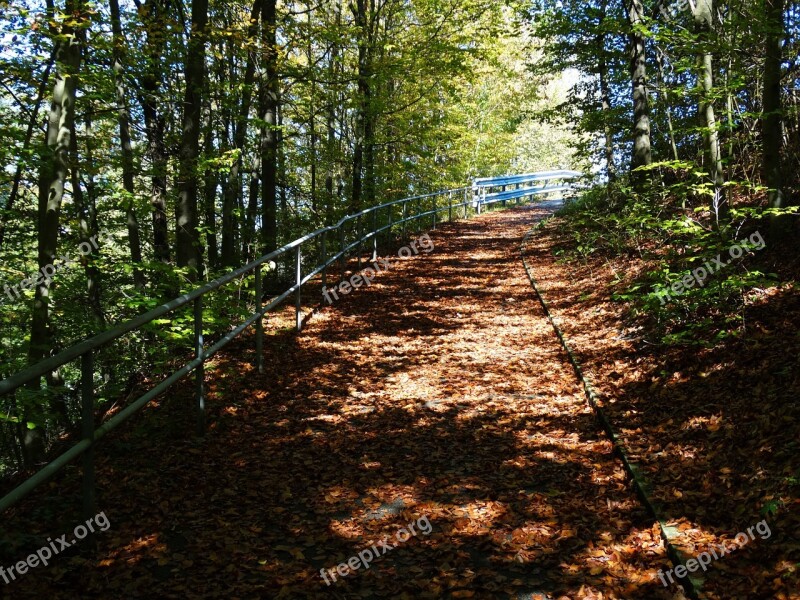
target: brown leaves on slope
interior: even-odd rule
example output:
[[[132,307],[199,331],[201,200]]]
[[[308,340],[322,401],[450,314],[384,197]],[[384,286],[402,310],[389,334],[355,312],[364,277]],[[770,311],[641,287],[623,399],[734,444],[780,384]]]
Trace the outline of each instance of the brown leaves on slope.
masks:
[[[746,546],[710,564],[703,589],[708,599],[800,598],[800,404],[796,401],[800,390],[800,295],[791,289],[771,290],[757,303],[746,308],[746,329],[741,338],[724,341],[711,349],[664,348],[654,344],[641,329],[626,322],[623,305],[609,301],[613,285],[623,289],[630,283],[618,279],[649,267],[635,258],[610,257],[585,263],[556,264],[551,248],[571,246],[550,224],[531,241],[530,259],[544,294],[573,349],[603,399],[606,410],[633,459],[642,467],[653,486],[653,495],[679,533],[680,546],[692,557],[724,543],[732,547],[735,536],[766,518],[772,534],[764,540],[758,533]]]
[[[208,376],[210,429],[202,441],[191,438],[191,384],[187,383],[170,398],[102,445],[98,502],[113,527],[99,538],[99,559],[64,558],[14,584],[13,597],[226,598],[613,598],[650,599],[678,597],[658,583],[656,571],[668,568],[657,532],[629,490],[623,471],[588,410],[578,383],[535,299],[519,259],[520,240],[538,212],[521,208],[445,227],[433,234],[435,252],[397,262],[370,287],[352,293],[313,317],[300,336],[277,331],[289,315],[271,316],[266,373],[261,377],[252,369],[252,340],[246,340],[217,359]],[[433,527],[428,535],[419,534],[375,559],[368,570],[359,569],[326,586],[320,575],[381,540],[394,540],[399,529],[425,517]],[[50,536],[54,526],[20,513],[16,524]],[[67,477],[57,484],[60,495],[75,496],[77,481]]]

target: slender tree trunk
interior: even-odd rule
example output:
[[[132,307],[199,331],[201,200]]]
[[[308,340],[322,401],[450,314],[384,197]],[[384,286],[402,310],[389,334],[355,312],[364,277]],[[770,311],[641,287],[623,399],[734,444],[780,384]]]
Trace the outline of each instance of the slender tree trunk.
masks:
[[[260,183],[261,169],[261,156],[259,151],[254,154],[251,166],[248,190],[248,202],[246,212],[246,216],[242,238],[243,245],[242,252],[245,262],[251,262],[255,257],[257,252],[256,235],[256,221],[259,214]]]
[[[373,104],[371,86],[366,87],[365,104],[367,108],[366,117],[364,127],[364,172],[363,203],[367,206],[372,206],[375,202],[376,176],[376,151],[375,140],[377,125],[372,105]]]
[[[193,0],[191,20],[192,27],[189,39],[185,68],[185,79],[186,85],[183,114],[178,186],[178,199],[176,209],[176,262],[179,267],[189,267],[190,279],[196,279],[201,273],[202,264],[200,242],[198,228],[198,177],[197,166],[199,154],[200,126],[202,111],[203,88],[205,80],[205,46],[207,33],[208,7],[208,0]]]
[[[325,188],[326,192],[325,203],[325,222],[326,226],[332,224],[336,199],[334,194],[335,160],[336,131],[335,122],[335,108],[333,102],[329,104],[326,126],[327,131],[326,152],[327,171],[325,178]]]
[[[30,145],[33,138],[33,134],[39,119],[39,114],[41,107],[49,82],[55,56],[51,56],[42,76],[36,99],[27,128],[22,150],[25,155],[30,148]],[[18,196],[24,170],[23,162],[21,160],[17,165],[15,171],[11,190],[8,199],[4,208],[4,212],[0,213],[0,248],[2,248],[5,238],[7,223],[10,217],[10,212],[13,208],[16,202]]]
[[[336,110],[339,98],[339,85],[335,81],[339,73],[338,68],[340,50],[338,40],[334,40],[331,45],[329,59],[328,74],[329,80],[333,82],[327,106],[326,129],[327,129],[326,156],[327,169],[325,181],[326,193],[325,224],[330,226],[333,222],[337,197],[334,193],[334,179],[336,175]],[[335,5],[335,22],[338,30],[341,25],[341,5],[338,0]]]
[[[311,178],[310,185],[310,196],[312,212],[316,215],[317,213],[317,144],[317,135],[314,121],[315,117],[313,115],[310,125],[310,147],[311,157],[310,174]]]
[[[601,5],[601,13],[599,27],[602,33],[597,36],[598,62],[598,74],[601,99],[604,132],[605,156],[608,180],[612,183],[616,178],[616,171],[614,159],[613,138],[611,123],[612,114],[611,109],[611,97],[606,49],[605,23],[607,16],[607,0],[602,0]]]
[[[357,212],[361,210],[364,198],[364,157],[367,134],[368,120],[367,112],[370,104],[370,86],[368,62],[368,31],[367,0],[357,0],[351,6],[354,11],[354,16],[358,39],[358,86],[359,102],[356,120],[355,138],[352,169],[353,173],[351,212]]]
[[[726,99],[726,115],[728,126],[727,158],[729,163],[728,166],[728,180],[735,178],[735,145],[736,137],[734,131],[734,106],[733,93],[731,89],[731,85],[730,78],[733,67],[732,60],[728,60],[728,68],[725,75]]]
[[[631,165],[633,169],[652,164],[651,133],[647,87],[647,79],[645,37],[637,29],[643,25],[644,19],[642,0],[626,0],[629,21],[631,29],[629,45],[634,112],[634,139]],[[637,177],[639,181],[647,178]]]
[[[277,249],[277,205],[276,190],[278,147],[277,119],[278,115],[277,45],[276,34],[276,0],[264,0],[262,10],[262,67],[264,74],[261,84],[260,109],[262,116],[261,157],[262,229],[262,248],[265,254]]]
[[[610,119],[611,121],[610,87],[609,89],[607,66],[604,59],[601,59],[599,72],[604,134],[604,148],[608,179],[612,183],[616,178],[616,171],[614,158],[613,134]]]
[[[287,198],[287,191],[288,187],[286,167],[286,158],[283,141],[283,112],[280,100],[280,96],[278,96],[279,100],[277,106],[277,127],[276,134],[277,140],[276,144],[277,160],[277,175],[276,177],[278,194],[280,198],[280,207],[285,221],[288,209]],[[298,205],[295,201],[295,207]]]
[[[723,26],[728,35],[725,46],[727,68],[724,75],[726,102],[725,108],[727,128],[726,158],[728,162],[727,179],[731,180],[735,178],[737,168],[735,155],[736,141],[734,114],[734,94],[739,91],[732,89],[732,77],[734,73],[734,57],[739,54],[737,43],[740,38],[740,25],[741,21],[738,15],[738,6],[727,11],[727,23]]]
[[[163,76],[162,59],[167,35],[165,23],[167,15],[163,8],[162,0],[150,0],[140,8],[140,17],[146,28],[147,67],[142,80],[142,96],[141,100],[148,143],[148,151],[151,163],[151,198],[154,254],[156,259],[164,263],[171,261],[166,207],[168,160],[165,142],[166,126],[164,117],[159,111],[160,89]]]
[[[218,266],[219,261],[217,239],[216,196],[220,180],[219,170],[213,168],[207,168],[204,174],[205,184],[203,194],[204,217],[206,234],[207,262],[210,270]],[[215,153],[214,144],[214,129],[213,108],[208,105],[207,110],[203,146],[203,151],[206,156],[210,156]]]
[[[236,233],[237,223],[234,217],[234,211],[241,193],[241,171],[243,166],[244,152],[247,136],[252,99],[252,93],[255,76],[255,59],[252,49],[248,46],[241,101],[236,122],[234,126],[234,149],[239,151],[238,157],[231,168],[223,199],[222,220],[222,264],[229,267],[237,265],[236,240]],[[252,8],[248,30],[248,42],[254,42],[258,31],[258,24],[263,4],[262,0],[255,0]],[[245,231],[242,236],[243,247],[247,247],[248,243],[252,243],[252,232]]]
[[[113,38],[113,54],[112,58],[118,111],[117,116],[121,147],[122,171],[123,188],[126,194],[125,207],[130,253],[134,269],[133,273],[136,289],[143,289],[145,284],[144,272],[141,268],[142,256],[140,233],[140,228],[135,208],[134,165],[130,131],[130,116],[124,78],[125,74],[124,61],[126,44],[122,29],[120,11],[118,0],[109,0]]]
[[[663,90],[661,93],[667,119],[668,133],[672,154],[675,161],[679,161],[679,155],[674,132],[674,128],[670,100],[667,93],[667,86],[664,73],[664,56],[660,49],[656,50],[656,58],[658,73],[658,79],[659,89]]]
[[[786,204],[782,165],[783,131],[783,107],[781,94],[782,44],[785,35],[784,14],[784,0],[764,0],[767,31],[766,35],[763,86],[763,117],[762,121],[763,137],[763,177],[765,184],[769,189],[769,203],[772,208],[783,208]]]
[[[56,55],[57,73],[46,133],[46,151],[42,157],[38,187],[39,192],[37,229],[38,235],[38,265],[40,270],[55,264],[57,251],[61,206],[71,163],[72,135],[75,117],[76,86],[80,69],[86,36],[84,25],[88,23],[87,4],[82,0],[67,0],[64,13],[70,17],[61,24],[60,40],[56,42]],[[35,282],[35,295],[31,323],[31,331],[28,361],[31,365],[38,363],[49,355],[53,347],[53,332],[50,319],[51,283],[50,278],[42,277]],[[23,452],[27,465],[37,461],[44,455],[45,432],[41,427],[27,428],[24,424],[29,422],[34,412],[31,406],[23,407]],[[40,391],[41,382],[37,379],[28,386],[31,390]]]
[[[715,113],[713,96],[714,86],[713,56],[710,49],[713,26],[713,0],[697,0],[695,5],[694,14],[701,50],[698,60],[699,64],[698,78],[702,89],[700,111],[704,119],[706,148],[709,159],[711,176],[714,184],[714,196],[713,207],[718,222],[727,219],[729,212],[724,185],[724,171],[717,120]]]
[[[309,135],[310,157],[310,196],[312,211],[316,217],[317,214],[317,172],[318,166],[316,116],[317,110],[316,104],[317,86],[316,77],[313,72],[314,64],[312,30],[312,7],[310,1],[307,5],[307,22],[309,30],[306,48],[306,57],[309,68],[311,91],[310,89],[309,108]]]
[[[100,275],[100,271],[94,263],[99,245],[99,236],[96,209],[96,187],[94,182],[93,167],[94,162],[91,141],[93,137],[93,129],[91,117],[87,116],[85,121],[86,151],[85,163],[86,167],[85,171],[87,183],[85,195],[81,181],[80,170],[77,165],[78,149],[77,137],[74,126],[71,136],[71,152],[75,162],[71,172],[71,183],[73,198],[78,213],[79,223],[79,247],[84,265],[84,269],[87,279],[87,297],[89,309],[94,320],[94,333],[98,333],[105,328],[106,321],[102,306]],[[83,250],[88,250],[90,254],[84,255]]]

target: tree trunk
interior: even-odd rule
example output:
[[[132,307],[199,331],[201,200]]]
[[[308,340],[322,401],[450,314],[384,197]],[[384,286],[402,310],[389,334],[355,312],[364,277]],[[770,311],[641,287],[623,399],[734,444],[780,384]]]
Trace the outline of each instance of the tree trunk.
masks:
[[[599,28],[602,33],[597,36],[598,62],[598,73],[602,110],[604,132],[605,156],[608,180],[612,183],[616,178],[616,172],[614,160],[613,137],[611,122],[611,95],[609,81],[609,74],[606,51],[606,44],[605,23],[607,16],[607,0],[602,0],[601,5],[601,12]]]
[[[27,128],[22,150],[24,155],[29,150],[35,128],[38,122],[40,109],[47,89],[54,61],[54,55],[52,55],[46,67],[41,80],[36,99]],[[11,190],[3,213],[0,213],[0,248],[2,248],[5,236],[8,219],[10,218],[10,212],[15,204],[18,196],[24,170],[23,163],[21,160],[17,165],[15,171]]]
[[[714,192],[713,207],[718,225],[720,220],[727,219],[729,213],[724,186],[724,170],[717,123],[713,101],[713,56],[710,49],[713,26],[713,0],[697,0],[694,11],[694,16],[697,29],[701,53],[698,58],[699,68],[698,78],[702,88],[701,100],[699,109],[704,118],[706,149],[708,154],[711,177],[714,184]]]
[[[309,69],[311,86],[309,102],[309,135],[310,157],[310,198],[312,211],[315,217],[317,216],[317,172],[318,166],[316,117],[317,109],[316,101],[317,89],[316,77],[313,71],[314,66],[313,45],[313,40],[310,33],[312,30],[312,7],[309,1],[308,6],[307,21],[309,32],[306,48],[306,58]]]
[[[353,174],[351,212],[355,213],[361,210],[364,200],[364,176],[365,146],[367,142],[368,126],[368,112],[371,101],[371,95],[368,60],[368,27],[367,0],[357,0],[351,6],[357,30],[358,40],[358,108],[357,112],[353,159]]]
[[[336,175],[336,110],[339,98],[339,85],[336,81],[339,71],[339,56],[340,52],[338,40],[334,40],[331,45],[329,59],[328,76],[332,86],[327,105],[326,127],[327,131],[326,152],[327,173],[325,178],[326,196],[325,219],[326,226],[331,225],[334,219],[336,201],[338,197],[334,192],[334,179]],[[338,29],[341,24],[341,6],[338,0],[335,6],[335,23]]]
[[[629,45],[633,94],[634,116],[634,140],[631,167],[634,169],[652,164],[651,135],[647,89],[647,80],[645,36],[637,30],[643,25],[644,12],[641,0],[626,0],[629,20],[631,27]],[[645,178],[635,177],[640,181]]]
[[[251,166],[248,190],[248,202],[246,212],[246,216],[242,238],[242,253],[244,258],[244,262],[249,263],[255,258],[257,253],[256,234],[256,220],[259,213],[260,182],[261,170],[261,155],[259,150],[254,154]]]
[[[162,58],[167,37],[165,22],[167,15],[163,8],[162,0],[151,0],[140,7],[140,17],[146,28],[147,69],[142,79],[142,95],[141,100],[148,143],[148,151],[151,163],[151,197],[153,232],[153,243],[155,258],[164,263],[169,263],[171,259],[166,208],[168,160],[165,142],[165,134],[166,126],[164,116],[159,112],[160,88],[163,77]]]
[[[123,188],[126,194],[125,205],[129,245],[131,258],[134,268],[133,274],[135,287],[140,290],[144,288],[145,282],[144,273],[141,268],[142,256],[140,233],[140,228],[135,208],[134,166],[130,130],[130,117],[124,76],[125,76],[124,60],[126,43],[123,34],[118,0],[109,0],[113,38],[113,67],[115,82],[116,97],[118,108],[118,125],[120,138]]]
[[[782,167],[783,127],[783,108],[781,95],[782,43],[785,35],[784,16],[784,0],[764,0],[765,4],[766,26],[765,61],[764,65],[762,134],[763,138],[763,177],[765,185],[769,188],[769,205],[774,208],[783,208],[786,204]]]
[[[205,184],[203,194],[204,218],[204,228],[206,232],[207,263],[210,270],[218,266],[219,262],[217,240],[216,195],[220,180],[219,170],[215,168],[207,168],[204,174]],[[211,156],[215,153],[214,148],[214,130],[213,107],[209,105],[207,110],[203,146],[203,151],[206,156]],[[220,152],[224,151],[220,144]]]
[[[73,158],[73,167],[71,171],[71,183],[73,199],[78,213],[79,225],[79,238],[81,253],[81,260],[84,265],[84,271],[87,278],[87,297],[89,309],[94,320],[94,334],[98,333],[105,328],[106,321],[102,306],[100,280],[100,271],[94,263],[99,245],[99,235],[96,208],[96,188],[92,172],[93,166],[93,155],[90,141],[86,146],[86,174],[87,182],[85,195],[81,182],[80,169],[77,162],[78,152],[77,137],[74,126],[71,137],[71,151]],[[87,142],[93,139],[93,131],[91,118],[87,116],[85,122],[85,133]],[[84,256],[83,249],[88,249],[89,254]]]
[[[55,264],[57,251],[61,206],[71,162],[70,154],[75,117],[76,85],[81,64],[86,34],[83,24],[89,21],[86,3],[82,0],[67,0],[64,13],[70,17],[61,24],[59,39],[56,43],[56,57],[57,73],[46,132],[46,151],[42,157],[38,187],[38,264],[40,271]],[[46,358],[51,352],[53,345],[53,332],[50,320],[51,280],[43,276],[35,281],[35,296],[31,322],[31,332],[28,361],[31,366]],[[27,465],[40,460],[45,450],[45,431],[40,427],[29,429],[25,426],[30,420],[33,413],[31,406],[24,406],[23,411],[23,453]],[[37,380],[27,386],[34,391],[41,390],[41,382]]]
[[[286,158],[284,145],[283,112],[280,101],[277,102],[277,126],[276,133],[277,171],[276,182],[279,198],[280,196],[280,207],[285,221],[288,209],[287,200],[287,192],[288,186],[286,166]],[[295,208],[298,206],[295,200]]]
[[[673,157],[675,161],[679,161],[679,155],[674,132],[674,128],[672,116],[672,111],[669,98],[666,92],[667,88],[664,73],[663,60],[664,56],[660,49],[656,50],[656,58],[658,73],[658,79],[659,89],[664,90],[661,95],[664,104],[667,121],[669,141]]]
[[[185,92],[179,166],[178,195],[176,210],[176,262],[178,267],[188,267],[190,280],[196,280],[201,273],[202,261],[198,225],[198,179],[197,166],[199,153],[200,125],[202,114],[203,87],[205,80],[205,46],[207,33],[208,7],[208,0],[193,0],[191,20],[192,26],[188,44],[185,68]]]
[[[277,205],[276,192],[278,141],[277,123],[278,111],[277,49],[276,32],[276,0],[264,0],[262,8],[262,68],[265,74],[261,82],[260,99],[260,111],[262,115],[261,156],[262,228],[262,249],[265,254],[277,249]]]
[[[222,265],[230,267],[237,265],[236,240],[236,231],[237,223],[234,217],[234,211],[241,193],[241,171],[243,166],[244,152],[247,136],[252,99],[252,90],[255,78],[255,63],[253,53],[248,50],[242,93],[242,97],[237,119],[234,128],[234,148],[240,152],[230,171],[228,183],[223,199],[222,220]],[[258,24],[263,4],[262,0],[255,0],[252,8],[248,30],[248,41],[254,42],[258,31]],[[252,240],[246,231],[242,236],[244,248]]]

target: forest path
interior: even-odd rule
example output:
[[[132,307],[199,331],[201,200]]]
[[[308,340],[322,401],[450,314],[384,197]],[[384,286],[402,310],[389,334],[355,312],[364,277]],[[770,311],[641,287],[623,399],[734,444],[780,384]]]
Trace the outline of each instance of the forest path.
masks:
[[[285,332],[268,338],[265,375],[252,370],[252,339],[236,343],[209,366],[209,432],[202,441],[176,435],[188,411],[170,406],[191,403],[191,384],[162,406],[162,428],[144,424],[113,441],[98,468],[99,505],[111,521],[111,529],[99,536],[99,560],[71,559],[15,583],[15,597],[32,597],[46,589],[50,597],[201,598],[668,598],[655,573],[669,566],[655,528],[626,483],[626,476],[585,402],[583,393],[529,283],[519,254],[522,238],[536,220],[550,213],[540,205],[487,214],[432,231],[433,251],[406,259],[390,258],[391,266],[371,284],[344,296],[312,317],[301,334]],[[370,550],[370,569],[356,558],[357,569],[342,577],[335,567]],[[411,523],[417,528],[408,541],[400,529]]]

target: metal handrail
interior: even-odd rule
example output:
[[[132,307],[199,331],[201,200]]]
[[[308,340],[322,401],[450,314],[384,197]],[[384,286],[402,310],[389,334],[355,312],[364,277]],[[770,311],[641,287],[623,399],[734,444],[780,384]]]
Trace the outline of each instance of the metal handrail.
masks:
[[[482,204],[487,205],[499,202],[536,195],[541,195],[550,193],[567,191],[574,188],[572,185],[555,185],[557,186],[534,187],[529,187],[501,192],[497,192],[484,195],[481,200]]]
[[[500,202],[505,206],[507,201],[531,196],[570,190],[573,184],[565,183],[584,177],[582,172],[568,170],[556,170],[550,171],[476,179],[473,183],[473,203],[479,215],[482,206]],[[554,181],[562,181],[561,185],[548,186],[548,183]],[[501,191],[490,193],[493,188],[500,188]],[[506,190],[510,186],[516,186],[516,189]]]
[[[96,514],[94,487],[94,447],[97,441],[124,422],[171,386],[195,371],[197,430],[202,435],[205,420],[204,363],[252,325],[256,327],[256,365],[259,373],[263,373],[263,316],[295,294],[296,328],[302,329],[301,300],[302,286],[321,273],[323,290],[327,281],[327,269],[338,261],[344,277],[345,260],[357,249],[360,270],[363,244],[372,240],[373,260],[377,255],[378,235],[400,226],[404,237],[408,223],[431,217],[434,230],[439,213],[447,210],[449,222],[458,209],[463,209],[463,218],[469,218],[469,207],[476,204],[468,193],[476,188],[465,187],[390,201],[344,217],[336,224],[316,230],[234,271],[128,321],[63,350],[58,354],[0,381],[0,396],[10,393],[77,359],[81,359],[81,440],[0,499],[0,513],[11,507],[78,457],[83,455],[83,510],[87,518]],[[94,356],[96,351],[124,335],[191,303],[194,305],[194,359],[181,367],[100,426],[94,427]],[[255,310],[242,323],[206,349],[203,338],[203,296],[251,273],[255,275]],[[295,284],[263,306],[262,267],[291,252],[295,255]],[[302,266],[302,246],[319,238],[321,243],[321,263],[304,276]],[[354,221],[360,229],[361,222],[372,215],[372,229],[366,233],[357,232],[356,239],[348,244],[344,227]],[[327,244],[329,234],[336,232],[339,245],[339,251],[328,257]],[[538,181],[565,178],[567,171],[540,173]],[[387,210],[387,224],[378,225],[378,217],[381,210]],[[395,220],[393,208],[402,206],[402,218]],[[544,193],[541,189],[531,190],[528,196]],[[440,205],[437,199],[447,196],[448,202]],[[478,198],[477,213],[481,212],[481,200]],[[409,202],[416,210],[409,215]],[[430,208],[423,205],[430,200]],[[496,201],[490,198],[486,205]]]
[[[576,179],[584,176],[580,172],[568,170],[557,170],[551,171],[533,173],[518,175],[510,175],[497,177],[476,179],[473,186],[474,188],[507,186],[508,185],[522,184],[535,181],[543,181],[557,179]]]

